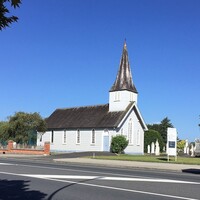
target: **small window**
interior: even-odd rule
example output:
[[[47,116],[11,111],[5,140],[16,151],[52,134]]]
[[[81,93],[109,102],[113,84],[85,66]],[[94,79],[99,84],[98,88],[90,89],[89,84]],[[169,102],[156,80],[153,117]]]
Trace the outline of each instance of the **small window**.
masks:
[[[80,144],[80,130],[78,128],[77,132],[76,143],[79,144]]]
[[[94,144],[95,144],[95,129],[92,129],[92,134],[91,143]]]
[[[52,129],[51,136],[51,143],[54,143],[54,131]]]
[[[67,142],[67,135],[66,130],[64,130],[63,137],[63,144],[66,144]]]
[[[120,92],[116,91],[115,94],[115,101],[120,101]]]
[[[137,133],[137,144],[139,147],[140,143],[140,130],[138,130]]]
[[[127,135],[124,131],[122,127],[121,131],[121,135],[123,135],[127,140]]]
[[[130,102],[134,101],[133,100],[133,93],[131,91],[130,96]]]

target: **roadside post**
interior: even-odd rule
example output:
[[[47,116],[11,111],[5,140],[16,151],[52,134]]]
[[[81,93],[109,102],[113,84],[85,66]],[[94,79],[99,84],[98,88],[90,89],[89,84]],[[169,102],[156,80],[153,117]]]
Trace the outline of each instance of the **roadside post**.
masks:
[[[170,156],[174,156],[175,157],[175,161],[177,161],[177,132],[176,128],[168,128],[167,131],[167,151],[168,161],[169,163],[169,158]]]

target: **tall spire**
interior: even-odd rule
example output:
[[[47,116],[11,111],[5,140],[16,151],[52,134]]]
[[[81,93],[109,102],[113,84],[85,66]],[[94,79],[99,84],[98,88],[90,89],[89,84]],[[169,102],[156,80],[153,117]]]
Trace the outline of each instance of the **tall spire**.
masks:
[[[115,91],[127,90],[136,93],[138,93],[133,83],[131,72],[130,66],[129,64],[128,53],[127,49],[126,40],[125,40],[123,48],[122,56],[121,59],[118,73],[115,81],[113,85],[110,90],[110,92]]]

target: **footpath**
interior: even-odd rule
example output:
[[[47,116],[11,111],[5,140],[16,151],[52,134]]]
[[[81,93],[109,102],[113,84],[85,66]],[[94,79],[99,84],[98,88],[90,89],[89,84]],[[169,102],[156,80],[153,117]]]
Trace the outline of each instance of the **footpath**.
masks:
[[[111,167],[124,168],[122,169],[129,168],[137,169],[141,168],[145,169],[151,169],[155,170],[156,169],[166,171],[187,172],[191,173],[200,174],[200,165],[179,164],[169,163],[146,162],[130,161],[111,160],[107,160],[88,158],[84,157],[68,158],[57,158],[52,156],[34,155],[13,154],[2,154],[1,153],[0,158],[13,158],[18,159],[16,158],[22,159],[20,158],[28,159],[32,159],[37,160],[38,157],[41,162],[42,159],[46,159],[51,160],[55,162],[62,163],[78,164],[83,165],[98,166]]]
[[[70,163],[78,163],[81,165],[85,164],[86,165],[105,166],[110,167],[129,168],[144,168],[153,169],[166,170],[184,172],[189,172],[193,173],[200,174],[200,165],[193,165],[183,164],[165,163],[147,162],[129,161],[109,160],[105,160],[89,158],[62,158],[60,159],[54,159],[55,162]]]

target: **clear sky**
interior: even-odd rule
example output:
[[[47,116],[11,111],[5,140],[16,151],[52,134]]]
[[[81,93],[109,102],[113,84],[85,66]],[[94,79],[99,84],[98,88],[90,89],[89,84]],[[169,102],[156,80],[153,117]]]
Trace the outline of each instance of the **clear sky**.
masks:
[[[138,106],[146,123],[157,123],[167,116],[177,129],[179,138],[193,140],[200,137],[200,131],[198,126],[200,110],[200,0],[55,0],[38,0],[30,1],[23,0],[21,7],[12,13],[20,17],[19,21],[0,33],[0,71],[1,75],[0,110],[0,121],[6,120],[11,115],[18,111],[31,112],[39,112],[42,117],[47,117],[57,108],[61,108],[108,103],[109,91],[116,77],[122,52],[123,43],[126,38],[129,57],[134,83],[139,93]]]

